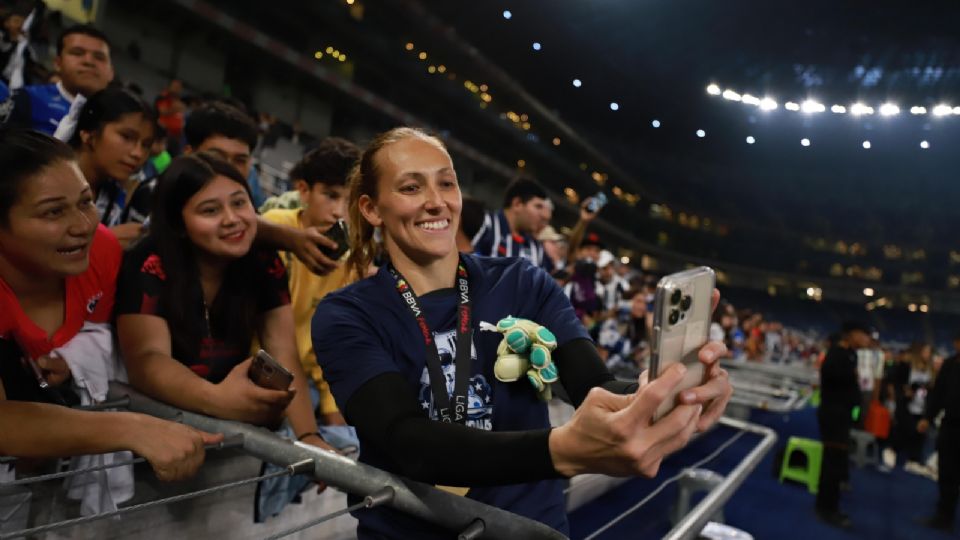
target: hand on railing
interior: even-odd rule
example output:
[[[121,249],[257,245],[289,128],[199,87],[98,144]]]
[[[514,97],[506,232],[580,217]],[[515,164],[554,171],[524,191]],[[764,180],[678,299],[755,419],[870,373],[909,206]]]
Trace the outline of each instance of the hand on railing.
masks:
[[[129,434],[130,439],[126,446],[149,462],[159,480],[164,481],[176,481],[193,477],[205,460],[205,445],[220,443],[223,439],[223,434],[212,434],[198,430],[188,426],[140,414],[131,414],[127,417],[133,420],[131,428],[124,431]]]
[[[211,397],[213,415],[220,418],[245,422],[263,426],[273,426],[279,423],[285,410],[295,395],[295,390],[273,390],[258,386],[249,378],[248,371],[253,359],[249,358],[233,368],[224,380],[214,386],[214,393]]]

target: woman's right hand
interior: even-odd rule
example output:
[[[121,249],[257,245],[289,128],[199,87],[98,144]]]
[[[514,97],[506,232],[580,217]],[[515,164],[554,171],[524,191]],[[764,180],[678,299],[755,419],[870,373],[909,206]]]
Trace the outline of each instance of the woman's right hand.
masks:
[[[295,390],[273,390],[258,386],[249,378],[248,371],[252,363],[252,357],[234,367],[222,382],[214,385],[215,390],[213,407],[214,415],[220,418],[245,422],[260,425],[276,425],[295,394]]]
[[[549,446],[554,468],[560,473],[568,477],[583,473],[599,473],[617,476],[642,475],[648,477],[655,476],[664,457],[686,445],[695,430],[702,411],[702,405],[678,405],[667,415],[653,424],[653,418],[660,404],[672,394],[672,390],[681,383],[686,369],[682,364],[678,363],[670,367],[658,378],[631,395],[619,395],[598,387],[591,390],[570,421],[550,433]]]
[[[178,481],[192,477],[203,463],[205,458],[205,445],[216,444],[223,440],[223,434],[212,434],[200,431],[185,425],[140,414],[131,414],[133,428],[126,431],[130,436],[128,447],[135,453],[146,459],[150,464],[159,480],[164,481]]]

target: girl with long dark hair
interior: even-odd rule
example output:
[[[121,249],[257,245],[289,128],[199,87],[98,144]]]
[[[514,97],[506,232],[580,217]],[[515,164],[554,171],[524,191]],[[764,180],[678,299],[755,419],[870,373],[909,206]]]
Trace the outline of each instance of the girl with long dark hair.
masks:
[[[119,278],[117,308],[117,333],[132,385],[166,403],[212,416],[262,425],[273,425],[284,415],[300,440],[324,447],[309,402],[306,381],[298,359],[286,272],[276,252],[253,248],[257,222],[247,182],[232,165],[203,152],[175,159],[159,181],[154,200],[149,234],[128,253]],[[259,387],[248,377],[251,348],[255,340],[296,377],[290,389],[275,390]]]

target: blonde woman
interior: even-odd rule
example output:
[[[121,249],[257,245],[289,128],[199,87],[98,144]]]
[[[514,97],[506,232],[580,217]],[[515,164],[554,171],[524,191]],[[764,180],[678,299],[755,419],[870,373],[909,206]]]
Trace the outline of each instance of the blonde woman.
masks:
[[[699,356],[708,367],[709,381],[683,395],[679,407],[655,424],[650,421],[657,407],[683,375],[679,364],[650,385],[617,381],[606,371],[594,347],[565,295],[545,271],[520,258],[488,258],[459,253],[455,243],[462,203],[455,167],[442,141],[419,130],[399,127],[376,137],[365,150],[350,185],[351,264],[360,275],[377,255],[386,261],[376,274],[325,297],[314,314],[312,336],[317,357],[346,420],[357,428],[361,450],[360,461],[424,482],[461,487],[466,496],[542,522],[566,533],[568,528],[563,495],[563,479],[585,472],[654,476],[663,457],[685,445],[694,431],[706,429],[721,415],[733,390],[716,360],[726,351],[721,343],[706,345]],[[481,321],[494,323],[510,315],[535,321],[553,332],[557,345],[553,355],[561,382],[578,409],[569,423],[551,430],[545,403],[525,378],[511,383],[498,381],[493,374],[500,334],[475,331]],[[450,535],[391,510],[378,508],[357,513],[359,538],[446,538]],[[374,242],[374,229],[378,229],[383,245]]]

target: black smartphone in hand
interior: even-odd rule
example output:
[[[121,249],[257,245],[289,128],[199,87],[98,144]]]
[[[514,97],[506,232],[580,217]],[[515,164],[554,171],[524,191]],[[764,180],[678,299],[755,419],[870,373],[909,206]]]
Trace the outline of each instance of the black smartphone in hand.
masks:
[[[335,261],[339,260],[349,249],[349,241],[345,224],[342,220],[338,220],[329,230],[323,233],[326,237],[334,241],[337,245],[336,249],[324,247],[320,247],[321,252],[329,258]]]

